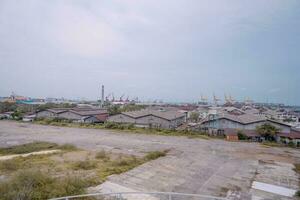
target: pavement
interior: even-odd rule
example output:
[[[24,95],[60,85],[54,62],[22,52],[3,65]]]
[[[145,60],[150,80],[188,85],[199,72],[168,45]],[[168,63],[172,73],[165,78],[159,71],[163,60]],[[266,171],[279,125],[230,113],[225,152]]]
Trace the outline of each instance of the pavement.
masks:
[[[97,129],[88,129],[48,126],[10,121],[0,121],[0,147],[4,147],[36,141],[43,141],[54,142],[59,144],[70,143],[84,149],[96,151],[103,149],[109,151],[134,155],[141,156],[150,151],[163,150],[169,149],[170,150],[167,156],[148,162],[125,173],[111,176],[104,184],[90,189],[96,192],[106,191],[116,192],[120,192],[120,190],[144,192],[168,192],[191,193],[224,197],[232,199],[291,199],[293,198],[252,188],[253,181],[259,182],[291,189],[298,190],[299,179],[293,168],[293,163],[300,163],[300,151],[297,149],[285,148],[265,147],[257,143],[239,142],[230,142],[218,139],[190,139],[185,137],[163,136],[128,133],[116,131]]]

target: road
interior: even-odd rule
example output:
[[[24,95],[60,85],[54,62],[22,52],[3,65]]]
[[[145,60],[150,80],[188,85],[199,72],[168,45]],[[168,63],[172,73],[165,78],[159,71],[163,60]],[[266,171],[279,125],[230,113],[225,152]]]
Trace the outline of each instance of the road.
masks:
[[[61,127],[47,126],[9,121],[0,121],[0,147],[3,147],[35,141],[47,141],[61,144],[70,143],[82,148],[90,150],[98,150],[102,149],[136,155],[142,155],[146,152],[160,150],[171,149],[167,156],[144,164],[128,172],[118,175],[111,176],[106,183],[92,190],[111,191],[116,191],[120,190],[129,191],[155,191],[176,192],[193,193],[218,196],[225,196],[230,192],[239,199],[250,199],[251,194],[258,199],[290,199],[290,198],[250,188],[253,180],[293,189],[298,189],[298,178],[296,174],[293,170],[293,163],[300,162],[300,151],[295,149],[285,148],[267,148],[257,143],[237,142],[228,142],[223,140],[215,139],[206,140],[202,139],[191,139],[184,137],[162,136],[138,134],[98,129],[88,129]]]

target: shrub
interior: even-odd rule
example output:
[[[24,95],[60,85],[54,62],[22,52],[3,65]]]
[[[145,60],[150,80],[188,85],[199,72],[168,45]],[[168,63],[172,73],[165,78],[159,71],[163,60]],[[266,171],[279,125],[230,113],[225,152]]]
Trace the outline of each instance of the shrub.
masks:
[[[245,134],[244,135],[242,131],[238,131],[237,136],[238,134],[238,139],[240,140],[244,140],[248,139],[246,135]]]
[[[300,190],[298,190],[295,195],[296,197],[300,197]]]
[[[295,145],[291,140],[288,144],[289,147],[295,147]]]
[[[1,200],[9,200],[13,199],[26,200],[39,200],[52,198],[62,196],[82,194],[85,192],[86,182],[76,177],[69,177],[60,179],[56,179],[51,177],[50,176],[39,171],[22,171],[15,175],[11,178],[1,183],[0,184],[0,188]]]

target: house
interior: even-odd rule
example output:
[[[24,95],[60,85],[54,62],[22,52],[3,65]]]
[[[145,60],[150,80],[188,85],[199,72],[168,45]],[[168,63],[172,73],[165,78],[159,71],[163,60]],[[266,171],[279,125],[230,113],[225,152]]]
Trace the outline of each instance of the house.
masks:
[[[175,111],[169,111],[151,110],[145,109],[139,111],[125,112],[109,117],[108,120],[110,122],[122,123],[133,124],[136,126],[141,127],[151,127],[169,129],[174,129],[183,124],[186,120],[186,114],[181,112]]]

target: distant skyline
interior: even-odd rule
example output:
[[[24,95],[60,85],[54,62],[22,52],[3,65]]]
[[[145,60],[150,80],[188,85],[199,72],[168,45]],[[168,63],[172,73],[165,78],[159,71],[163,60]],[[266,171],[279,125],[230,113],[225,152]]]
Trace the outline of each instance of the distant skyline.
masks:
[[[12,91],[21,95],[36,97],[63,97],[71,99],[100,99],[100,84],[105,84],[106,94],[113,92],[117,98],[123,94],[132,98],[137,97],[144,100],[162,100],[166,102],[199,102],[201,94],[211,98],[214,92],[219,98],[224,98],[224,94],[231,95],[239,100],[249,97],[257,102],[284,103],[290,105],[300,105],[300,0],[232,0],[228,1],[210,0],[147,1],[141,0],[50,0],[29,1],[1,0],[0,8],[0,96],[9,96]]]

